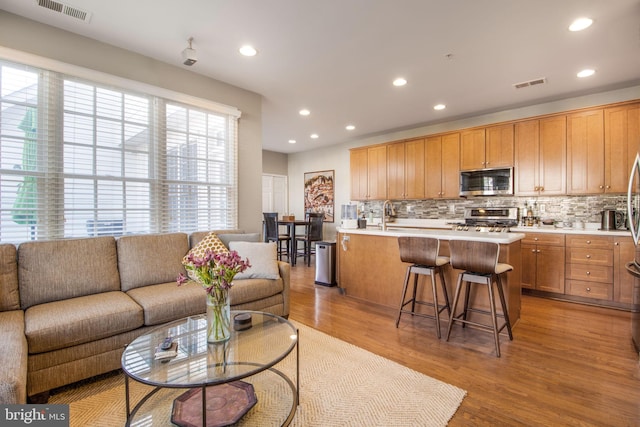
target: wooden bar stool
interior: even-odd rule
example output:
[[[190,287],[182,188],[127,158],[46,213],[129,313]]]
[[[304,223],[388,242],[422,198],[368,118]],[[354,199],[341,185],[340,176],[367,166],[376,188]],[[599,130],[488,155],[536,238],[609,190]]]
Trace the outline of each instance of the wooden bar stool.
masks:
[[[499,244],[491,242],[482,242],[458,240],[449,240],[450,262],[453,268],[463,270],[458,276],[453,303],[453,309],[450,316],[446,339],[448,342],[453,324],[461,321],[463,328],[467,323],[480,328],[493,331],[495,342],[496,356],[500,358],[500,351],[499,334],[502,329],[507,328],[509,339],[513,340],[512,332],[500,276],[514,268],[510,264],[498,263],[499,249]],[[485,284],[488,290],[490,311],[469,307],[470,284]],[[492,324],[488,325],[475,322],[467,319],[468,312],[476,312],[490,315]],[[463,282],[467,284],[463,311],[459,315],[454,314],[458,303]],[[503,315],[496,312],[493,288],[494,281],[496,283]],[[504,322],[499,328],[497,317],[504,317]]]
[[[437,334],[437,338],[441,337],[439,314],[446,309],[450,316],[451,312],[448,295],[443,272],[443,267],[449,263],[449,258],[438,256],[439,248],[439,240],[434,238],[412,237],[404,236],[398,238],[401,261],[413,264],[407,268],[396,325],[398,327],[402,313],[408,313],[414,315],[435,319]],[[431,277],[431,285],[433,296],[433,303],[419,300],[416,297],[417,293],[418,275],[427,275]],[[438,304],[438,300],[435,279],[435,274],[439,275],[445,302],[442,306]],[[433,315],[421,313],[415,311],[416,304],[431,306],[435,309]],[[414,274],[412,297],[407,300],[406,297],[409,280],[412,273]],[[411,310],[406,310],[403,308],[411,303]]]

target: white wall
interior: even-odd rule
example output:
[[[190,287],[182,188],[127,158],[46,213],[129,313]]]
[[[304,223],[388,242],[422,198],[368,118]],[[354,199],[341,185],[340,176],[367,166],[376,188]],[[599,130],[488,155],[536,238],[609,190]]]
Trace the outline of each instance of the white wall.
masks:
[[[178,66],[169,65],[138,54],[14,15],[0,10],[0,45],[39,56],[133,80],[238,108],[242,113],[239,123],[238,176],[239,192],[238,206],[239,210],[238,226],[246,231],[257,232],[261,231],[262,217],[261,195],[262,181],[262,117],[261,109],[262,97],[257,94],[198,74]]]
[[[349,149],[355,147],[375,144],[478,126],[507,121],[618,102],[640,99],[640,86],[633,86],[628,88],[608,91],[586,96],[568,98],[563,100],[514,109],[428,126],[419,127],[412,129],[392,132],[360,139],[326,148],[300,153],[290,154],[288,159],[289,185],[289,200],[290,210],[298,217],[302,217],[304,213],[303,186],[303,175],[305,172],[335,169],[335,210],[336,222],[332,224],[325,224],[325,240],[335,239],[336,232],[335,228],[340,225],[340,205],[350,203],[350,180]]]

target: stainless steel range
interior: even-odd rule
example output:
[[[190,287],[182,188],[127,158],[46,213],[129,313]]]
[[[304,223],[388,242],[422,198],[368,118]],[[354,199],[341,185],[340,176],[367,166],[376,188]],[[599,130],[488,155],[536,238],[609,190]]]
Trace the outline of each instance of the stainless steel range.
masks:
[[[518,208],[514,207],[470,207],[465,209],[464,214],[464,223],[450,223],[452,226],[452,230],[461,231],[496,232],[510,232],[510,228],[518,225]]]

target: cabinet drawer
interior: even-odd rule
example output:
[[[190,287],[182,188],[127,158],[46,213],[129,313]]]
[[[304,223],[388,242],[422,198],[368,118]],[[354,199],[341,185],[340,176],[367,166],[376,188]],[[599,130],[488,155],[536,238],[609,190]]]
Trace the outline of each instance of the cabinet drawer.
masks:
[[[604,249],[598,249],[577,247],[567,247],[566,257],[567,263],[583,264],[588,265],[599,265],[613,267],[614,255],[612,250]]]
[[[566,293],[570,295],[606,300],[613,300],[613,285],[610,284],[587,282],[576,280],[567,280],[566,287]]]
[[[525,238],[521,240],[521,243],[532,244],[539,244],[557,246],[564,246],[565,242],[565,234],[539,233],[525,233]]]
[[[609,267],[596,265],[572,264],[568,263],[566,265],[566,278],[569,279],[580,280],[594,282],[599,282],[611,284],[613,283],[613,267]]]
[[[567,247],[585,247],[605,249],[612,249],[613,241],[613,237],[605,236],[583,235],[566,235],[566,243]]]

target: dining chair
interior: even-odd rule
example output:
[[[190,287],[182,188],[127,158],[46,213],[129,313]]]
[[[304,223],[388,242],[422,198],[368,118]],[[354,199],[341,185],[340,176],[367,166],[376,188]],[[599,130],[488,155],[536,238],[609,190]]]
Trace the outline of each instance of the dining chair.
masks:
[[[304,236],[296,237],[296,240],[294,250],[296,257],[303,256],[307,266],[310,266],[311,255],[315,253],[314,242],[318,242],[323,240],[323,231],[324,213],[310,212],[306,214],[306,218],[309,223],[305,227],[305,232]],[[301,252],[298,248],[298,243],[301,242],[303,246]]]
[[[280,234],[278,224],[278,212],[270,213],[265,212],[263,213],[265,228],[265,233],[264,240],[267,242],[275,242],[278,246],[277,254],[280,261],[283,255],[287,255],[287,260],[290,261],[290,246],[291,242],[288,234]],[[283,241],[286,245],[286,249],[283,249]]]

